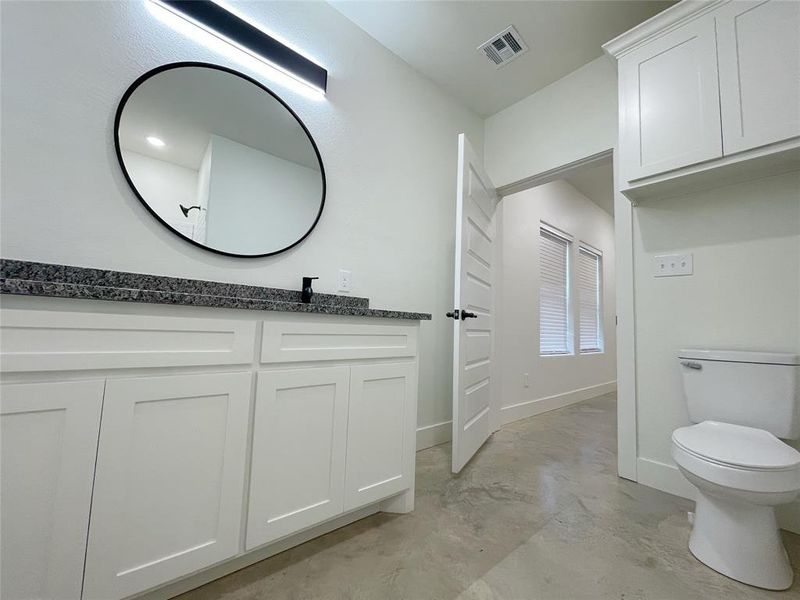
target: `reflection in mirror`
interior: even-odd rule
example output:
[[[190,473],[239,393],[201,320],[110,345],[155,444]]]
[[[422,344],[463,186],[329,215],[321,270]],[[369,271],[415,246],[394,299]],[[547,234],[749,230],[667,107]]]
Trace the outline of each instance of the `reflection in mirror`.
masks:
[[[168,227],[194,243],[220,253],[242,256],[263,256],[289,249],[308,235],[322,212],[325,192],[324,169],[316,146],[302,122],[277,96],[249,78],[225,68],[195,63],[182,63],[161,67],[142,76],[125,94],[117,114],[116,140],[118,155],[127,179],[142,202]]]

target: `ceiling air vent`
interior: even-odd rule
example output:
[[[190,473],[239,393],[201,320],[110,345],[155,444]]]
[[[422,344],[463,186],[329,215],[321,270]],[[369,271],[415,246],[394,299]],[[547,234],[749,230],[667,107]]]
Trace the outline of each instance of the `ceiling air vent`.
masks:
[[[496,68],[501,68],[528,50],[529,49],[513,26],[509,26],[505,30],[489,39],[478,47],[478,51],[483,53]]]

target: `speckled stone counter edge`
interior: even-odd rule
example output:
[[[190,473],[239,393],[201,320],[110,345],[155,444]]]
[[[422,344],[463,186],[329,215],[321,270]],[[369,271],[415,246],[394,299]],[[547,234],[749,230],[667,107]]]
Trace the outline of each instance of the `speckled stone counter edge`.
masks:
[[[310,304],[300,303],[300,291],[151,275],[0,258],[0,294],[40,296],[148,303],[326,314],[417,320],[430,320],[431,314],[377,309],[371,309],[367,298],[316,293]]]

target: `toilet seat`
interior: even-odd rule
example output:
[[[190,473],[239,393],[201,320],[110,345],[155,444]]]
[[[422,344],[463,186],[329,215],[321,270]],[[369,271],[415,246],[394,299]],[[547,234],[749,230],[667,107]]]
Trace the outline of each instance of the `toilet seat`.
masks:
[[[672,436],[672,454],[675,461],[680,467],[707,481],[725,487],[751,492],[780,493],[800,490],[800,453],[765,430],[719,422],[707,421],[675,430]]]
[[[688,451],[708,460],[722,465],[750,469],[785,469],[800,466],[800,452],[789,446],[767,431],[756,428],[714,421],[705,421],[698,424],[677,429],[673,434],[673,441]]]

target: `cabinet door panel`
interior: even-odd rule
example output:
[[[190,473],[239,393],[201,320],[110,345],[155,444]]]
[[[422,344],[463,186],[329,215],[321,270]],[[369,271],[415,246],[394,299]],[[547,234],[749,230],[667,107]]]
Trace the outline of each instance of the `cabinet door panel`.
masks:
[[[1,460],[0,467],[0,543],[1,563],[0,596],[7,600],[38,598],[80,598],[88,523],[104,382],[101,380],[3,385],[0,412]]]
[[[719,50],[719,65],[724,153],[731,154],[800,135],[800,2],[781,0],[739,1],[725,5],[716,13]]]
[[[108,600],[132,595],[238,554],[239,550],[251,374],[245,372],[108,380],[102,420],[87,558],[84,597]]]
[[[719,96],[716,57],[716,41],[713,17],[707,16],[669,33],[622,57],[619,62],[620,100],[622,125],[621,158],[624,179],[631,181],[722,156]]]
[[[256,547],[332,518],[343,511],[344,470],[349,367],[333,367],[264,372],[259,373],[256,399],[247,530],[247,550]]]
[[[413,486],[416,407],[416,376],[413,363],[399,364],[354,365],[351,370],[345,509],[349,510],[384,498]]]

